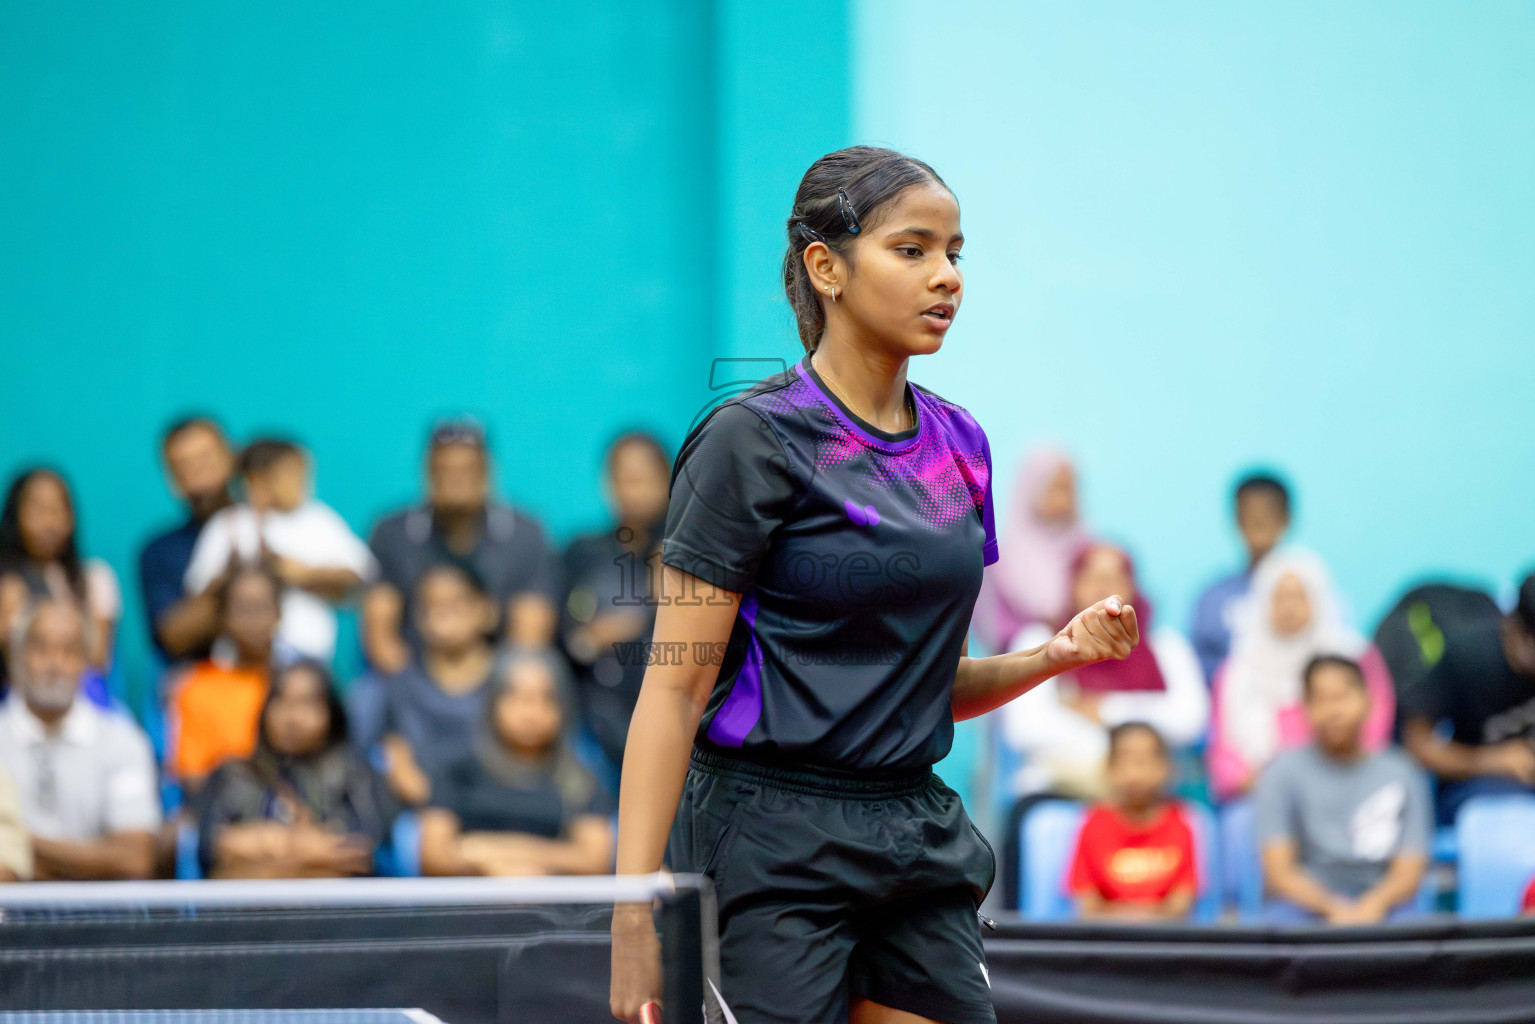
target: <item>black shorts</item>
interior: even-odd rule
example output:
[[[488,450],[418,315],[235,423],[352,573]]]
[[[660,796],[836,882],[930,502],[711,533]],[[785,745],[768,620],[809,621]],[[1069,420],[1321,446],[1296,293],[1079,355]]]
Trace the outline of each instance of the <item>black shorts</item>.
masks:
[[[850,997],[860,997],[950,1024],[995,1024],[977,909],[996,877],[994,852],[969,819],[957,794],[929,770],[884,777],[771,768],[695,749],[670,845],[674,870],[706,874],[714,882],[719,906],[721,994],[739,1023],[831,1024],[848,1020]]]

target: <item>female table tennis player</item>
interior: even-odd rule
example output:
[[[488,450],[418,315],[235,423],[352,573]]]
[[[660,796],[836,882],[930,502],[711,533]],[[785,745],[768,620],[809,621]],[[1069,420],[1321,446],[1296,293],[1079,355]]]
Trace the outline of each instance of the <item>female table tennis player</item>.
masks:
[[[1115,596],[1085,610],[1040,648],[986,658],[968,658],[966,635],[984,566],[997,560],[987,436],[964,408],[906,380],[909,358],[938,352],[962,302],[960,210],[954,196],[930,166],[886,149],[853,146],[817,160],[802,179],[789,221],[783,281],[807,355],[716,408],[689,434],[673,468],[655,643],[687,655],[648,667],[630,730],[621,782],[617,871],[626,874],[660,870],[670,841],[670,867],[711,877],[719,900],[721,999],[741,1024],[764,1022],[994,1022],[977,908],[995,877],[995,857],[955,795],[930,769],[951,747],[954,722],[986,713],[1057,673],[1128,653],[1139,640],[1134,610]],[[634,904],[615,908],[611,1004],[615,1016],[631,1022],[658,993],[657,941],[649,906]]]

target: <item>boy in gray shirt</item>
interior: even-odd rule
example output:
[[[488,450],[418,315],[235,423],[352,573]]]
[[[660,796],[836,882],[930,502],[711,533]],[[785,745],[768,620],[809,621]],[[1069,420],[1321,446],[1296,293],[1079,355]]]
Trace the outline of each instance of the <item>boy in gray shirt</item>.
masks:
[[[1369,698],[1359,665],[1343,657],[1323,656],[1311,660],[1304,673],[1305,708],[1314,739],[1310,745],[1281,754],[1261,775],[1255,792],[1265,887],[1272,898],[1268,916],[1279,923],[1320,919],[1335,924],[1362,925],[1411,914],[1427,862],[1431,839],[1432,808],[1425,777],[1405,755],[1394,749],[1371,753],[1361,747],[1361,730],[1369,712]]]

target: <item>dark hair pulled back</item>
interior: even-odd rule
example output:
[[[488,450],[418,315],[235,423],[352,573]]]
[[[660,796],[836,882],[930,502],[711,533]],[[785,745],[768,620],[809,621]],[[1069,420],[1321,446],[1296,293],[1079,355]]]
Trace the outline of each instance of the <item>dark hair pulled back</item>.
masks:
[[[787,223],[787,247],[783,264],[784,291],[796,318],[799,335],[807,352],[814,352],[827,325],[822,299],[813,286],[803,260],[805,249],[818,240],[837,252],[844,252],[854,237],[877,221],[883,209],[903,191],[915,185],[935,184],[947,190],[948,186],[928,164],[890,149],[858,145],[823,155],[807,170],[796,193],[793,209]]]

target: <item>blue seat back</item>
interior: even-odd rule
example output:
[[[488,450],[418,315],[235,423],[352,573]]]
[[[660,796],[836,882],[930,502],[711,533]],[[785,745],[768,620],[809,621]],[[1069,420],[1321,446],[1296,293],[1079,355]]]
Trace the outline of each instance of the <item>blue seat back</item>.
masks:
[[[1023,853],[1019,888],[1021,913],[1030,920],[1063,921],[1075,918],[1075,905],[1067,886],[1067,871],[1085,815],[1085,809],[1077,802],[1052,800],[1039,803],[1029,811],[1021,825],[1020,842]],[[1209,924],[1219,919],[1221,896],[1216,880],[1220,878],[1216,820],[1209,809],[1201,805],[1183,803],[1194,841],[1197,877],[1197,892],[1191,919]]]
[[[1255,805],[1251,799],[1240,799],[1229,803],[1221,809],[1219,817],[1219,843],[1221,850],[1221,887],[1224,899],[1236,908],[1239,918],[1245,921],[1259,921],[1263,916],[1263,887]]]
[[[1459,914],[1463,919],[1512,918],[1519,913],[1521,897],[1535,874],[1535,796],[1490,796],[1471,798],[1460,810],[1456,823],[1459,864]]]
[[[1038,921],[1069,921],[1074,915],[1074,905],[1066,889],[1066,871],[1085,812],[1077,802],[1049,800],[1038,803],[1027,814],[1021,824],[1020,844],[1022,852],[1019,891],[1020,910],[1026,918]]]
[[[395,818],[389,840],[380,846],[375,856],[376,868],[380,875],[395,877],[419,877],[421,873],[420,859],[421,829],[419,816],[415,812],[404,811]]]

